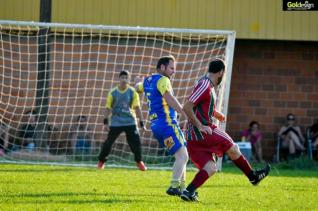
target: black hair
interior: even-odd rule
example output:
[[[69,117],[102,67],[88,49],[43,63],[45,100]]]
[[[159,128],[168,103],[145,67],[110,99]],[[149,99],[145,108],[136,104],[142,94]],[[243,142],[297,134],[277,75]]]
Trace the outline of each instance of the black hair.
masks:
[[[251,121],[249,125],[249,128],[253,128],[252,127],[255,123],[258,127],[259,128],[260,128],[260,124],[256,121]]]
[[[210,62],[208,72],[212,73],[216,73],[221,71],[225,69],[225,65],[223,60],[219,59],[216,59]]]
[[[122,70],[119,75],[119,77],[123,76],[124,75],[128,76],[129,74],[130,73],[126,70]]]
[[[171,55],[167,56],[164,56],[159,59],[157,63],[157,67],[156,65],[157,70],[159,70],[161,66],[162,65],[163,65],[167,66],[171,60],[174,61],[175,61],[175,58]]]
[[[287,113],[286,119],[289,120],[295,120],[295,115],[291,113],[289,113],[288,115]]]
[[[29,110],[24,113],[25,115],[29,114],[36,115],[38,113],[34,110]]]
[[[84,115],[79,115],[77,119],[77,121],[81,120],[82,119],[87,120],[87,117]]]

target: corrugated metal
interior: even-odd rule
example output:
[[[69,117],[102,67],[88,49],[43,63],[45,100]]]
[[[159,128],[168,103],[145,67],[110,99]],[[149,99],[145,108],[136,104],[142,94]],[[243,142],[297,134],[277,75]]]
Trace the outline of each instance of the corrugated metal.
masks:
[[[5,20],[10,20],[31,21],[38,21],[39,19],[39,0],[1,0],[0,3],[1,4],[0,9],[0,19]]]
[[[318,41],[318,12],[290,12],[282,11],[282,0],[276,0],[199,0],[107,0],[53,0],[53,8],[52,21],[70,23],[95,24],[141,26],[184,28],[217,29],[224,29],[237,30],[237,38],[256,39],[297,40],[313,40]],[[15,0],[2,0],[2,5],[0,11],[0,19],[26,20],[38,20],[38,1],[34,0],[23,1]]]

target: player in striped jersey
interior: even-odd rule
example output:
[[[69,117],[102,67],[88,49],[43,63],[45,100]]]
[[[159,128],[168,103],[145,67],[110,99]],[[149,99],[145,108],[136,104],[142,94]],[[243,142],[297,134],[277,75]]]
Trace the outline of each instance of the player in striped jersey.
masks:
[[[173,166],[173,174],[170,187],[166,192],[167,194],[180,196],[182,191],[185,189],[185,181],[186,165],[188,160],[188,156],[185,138],[179,126],[176,112],[183,113],[182,107],[178,101],[174,96],[170,81],[170,77],[174,74],[176,70],[175,58],[172,56],[166,56],[159,59],[156,67],[157,73],[150,76],[146,77],[142,84],[141,82],[136,85],[136,90],[139,92],[144,92],[148,102],[149,115],[151,122],[151,129],[155,138],[157,139],[160,145],[165,147],[171,155],[174,155],[175,159]]]
[[[215,109],[216,101],[216,97],[215,88],[221,83],[225,68],[224,61],[217,59],[210,62],[207,74],[197,82],[190,96],[183,107],[186,114],[189,119],[187,127],[186,136],[189,155],[192,161],[199,170],[192,181],[182,193],[181,198],[186,201],[197,201],[198,199],[195,190],[205,183],[205,181],[217,171],[215,160],[215,154],[222,154],[226,153],[234,163],[248,178],[253,185],[257,185],[263,178],[267,176],[270,170],[270,166],[267,164],[265,168],[259,171],[253,170],[249,163],[242,154],[237,146],[229,135],[212,124],[212,116],[223,123],[226,117]]]

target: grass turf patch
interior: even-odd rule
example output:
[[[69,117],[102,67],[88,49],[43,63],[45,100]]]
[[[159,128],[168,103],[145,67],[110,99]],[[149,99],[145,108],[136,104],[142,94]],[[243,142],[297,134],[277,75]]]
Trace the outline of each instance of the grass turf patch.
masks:
[[[176,197],[168,196],[165,192],[169,185],[171,171],[163,170],[150,170],[143,172],[133,169],[110,168],[100,171],[92,168],[38,165],[26,165],[0,164],[0,198],[1,210],[33,210],[37,209],[42,210],[127,210],[251,210],[318,210],[318,171],[281,169],[274,166],[269,177],[262,181],[259,186],[252,186],[239,170],[231,166],[224,166],[223,172],[218,173],[208,180],[199,190],[200,203],[187,203]],[[187,178],[188,184],[193,177],[196,171],[188,171]]]

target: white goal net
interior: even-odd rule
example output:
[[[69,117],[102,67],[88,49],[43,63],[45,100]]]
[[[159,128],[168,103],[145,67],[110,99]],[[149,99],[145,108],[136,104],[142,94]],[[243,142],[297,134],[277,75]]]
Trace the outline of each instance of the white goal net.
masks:
[[[214,58],[223,58],[227,65],[227,71],[221,87],[218,91],[218,107],[226,114],[229,95],[233,53],[234,49],[235,31],[200,30],[114,26],[81,25],[6,21],[0,21],[0,120],[1,124],[0,137],[0,162],[43,163],[86,165],[96,165],[101,146],[108,134],[103,127],[103,113],[108,92],[119,83],[118,73],[123,70],[128,70],[131,74],[132,84],[135,76],[146,76],[155,72],[155,66],[159,57],[166,55],[173,55],[177,61],[177,71],[172,80],[173,91],[182,104],[191,91],[196,80],[204,75],[210,61]],[[157,144],[150,131],[141,132],[142,152],[143,161],[150,167],[170,167],[174,157],[167,156],[166,151]],[[135,166],[134,159],[123,133],[115,142],[107,162],[108,165],[121,166]],[[140,96],[142,109],[147,128],[149,128],[149,121],[144,96]],[[180,119],[181,125],[185,123],[185,119]]]

